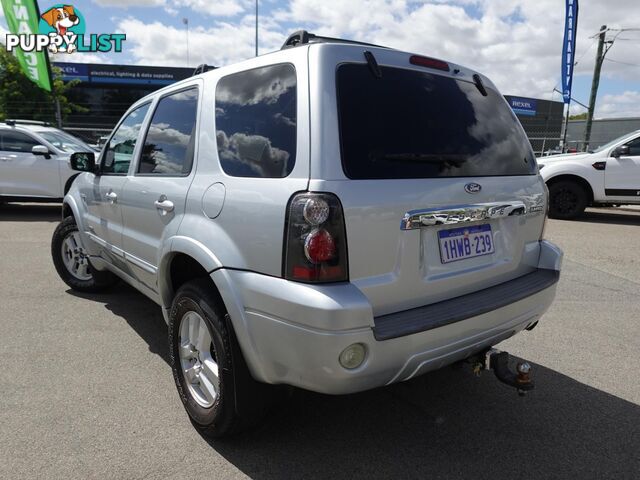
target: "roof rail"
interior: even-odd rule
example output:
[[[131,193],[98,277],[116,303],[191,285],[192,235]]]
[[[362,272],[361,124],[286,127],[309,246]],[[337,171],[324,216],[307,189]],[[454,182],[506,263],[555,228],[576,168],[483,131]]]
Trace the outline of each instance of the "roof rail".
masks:
[[[5,118],[4,123],[11,126],[18,124],[32,125],[51,126],[51,122],[41,121],[32,120],[20,119],[6,119]]]
[[[210,65],[204,64],[199,64],[195,69],[192,75],[193,76],[212,70],[217,69],[218,67]]]
[[[359,45],[382,48],[389,48],[389,47],[351,40],[322,36],[311,33],[305,30],[300,30],[291,34],[280,49],[282,50],[295,47],[301,45],[313,43],[345,43]]]

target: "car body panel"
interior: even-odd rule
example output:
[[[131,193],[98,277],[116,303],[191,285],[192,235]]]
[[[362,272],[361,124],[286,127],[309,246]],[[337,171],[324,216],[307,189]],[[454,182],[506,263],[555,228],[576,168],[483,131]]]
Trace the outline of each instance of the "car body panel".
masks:
[[[536,175],[505,177],[454,177],[370,180],[366,179],[351,180],[346,177],[341,160],[338,109],[336,105],[336,68],[345,63],[364,63],[363,47],[345,48],[339,45],[315,45],[310,48],[310,64],[312,163],[309,190],[336,193],[344,209],[349,261],[349,279],[363,291],[373,306],[376,316],[427,304],[473,291],[482,285],[495,284],[530,272],[537,260],[538,242],[544,219],[545,190],[542,180]],[[430,226],[409,231],[401,231],[400,223],[406,213],[417,209],[458,207],[489,202],[526,202],[528,210],[537,205],[537,210],[522,217],[482,222],[491,224],[496,250],[493,254],[445,264],[441,262],[437,236],[439,230],[450,229],[456,226]],[[410,55],[383,48],[371,48],[378,64],[422,73],[426,69],[410,64]],[[475,72],[452,64],[449,72],[428,73],[458,80],[470,80]],[[478,193],[467,193],[464,186],[469,184],[481,185]],[[496,89],[490,80],[483,77],[484,87]],[[525,134],[513,116],[519,136]]]
[[[363,48],[346,45],[312,45],[285,50],[198,75],[158,91],[138,102],[129,110],[194,83],[201,85],[196,154],[191,174],[179,180],[133,175],[151,113],[143,123],[127,175],[113,176],[122,184],[107,186],[106,175],[80,174],[65,200],[78,220],[83,241],[97,243],[91,237],[101,235],[104,244],[90,249],[93,267],[112,271],[163,307],[166,321],[176,291],[170,277],[172,261],[182,254],[196,261],[206,271],[223,300],[240,347],[254,379],[269,383],[284,383],[327,393],[348,393],[408,379],[486,349],[536,322],[555,296],[555,286],[500,309],[432,330],[380,342],[373,337],[374,317],[457,297],[501,283],[541,268],[560,270],[562,253],[550,243],[541,241],[546,203],[544,184],[539,174],[514,177],[452,178],[367,181],[347,180],[341,166],[335,95],[335,66],[341,61],[362,61]],[[222,170],[216,141],[215,94],[219,80],[229,74],[278,63],[293,63],[297,80],[297,128],[296,163],[286,178],[233,177]],[[344,210],[349,256],[349,281],[313,285],[282,279],[283,247],[288,202],[296,192],[329,192],[337,194]],[[400,225],[406,213],[419,209],[469,208],[490,202],[507,205],[518,201],[523,210],[516,215],[496,216],[480,223],[461,218],[462,224],[490,223],[497,247],[494,254],[442,265],[434,246],[438,231],[455,226],[430,225],[405,231]],[[351,371],[338,365],[339,352],[353,342],[367,344],[367,361]],[[171,217],[162,219],[151,205],[161,193],[178,201]],[[408,59],[407,53],[371,47],[381,64],[400,64]],[[103,203],[106,188],[119,188],[120,212]],[[460,76],[469,77],[475,72],[452,64]],[[482,76],[486,88],[494,88],[491,81]],[[482,188],[464,188],[473,182]]]
[[[42,137],[39,133],[49,131],[58,132],[57,128],[17,123],[16,125],[0,124],[0,133],[4,131],[14,131],[26,135],[39,144],[47,147],[50,152],[50,158],[28,152],[20,152],[0,151],[0,196],[11,198],[18,198],[22,201],[37,200],[49,201],[63,199],[68,182],[78,174],[71,169],[69,161],[70,153],[59,149]]]
[[[627,155],[617,158],[612,155],[615,149],[632,141],[640,138],[640,131],[634,131],[620,138],[617,142],[613,142],[609,147],[597,152],[555,155],[539,158],[540,174],[547,183],[553,179],[563,176],[575,176],[587,182],[592,190],[594,203],[640,204],[640,155]],[[605,169],[595,169],[594,164],[605,162]]]

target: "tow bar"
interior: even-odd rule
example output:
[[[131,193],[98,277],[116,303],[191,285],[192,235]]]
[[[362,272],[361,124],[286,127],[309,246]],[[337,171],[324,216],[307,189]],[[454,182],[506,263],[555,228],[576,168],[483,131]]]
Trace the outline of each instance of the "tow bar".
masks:
[[[528,362],[519,362],[516,367],[516,371],[512,370],[509,365],[509,353],[492,348],[483,353],[471,359],[474,373],[479,376],[482,370],[493,370],[495,375],[499,381],[517,389],[518,395],[523,397],[529,391],[534,390],[534,384],[530,377],[531,367]]]

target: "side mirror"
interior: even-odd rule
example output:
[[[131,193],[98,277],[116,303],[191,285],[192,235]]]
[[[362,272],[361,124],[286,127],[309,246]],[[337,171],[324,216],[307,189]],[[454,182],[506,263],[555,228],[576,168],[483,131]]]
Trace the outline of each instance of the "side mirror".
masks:
[[[628,145],[624,145],[617,147],[613,152],[613,157],[618,158],[622,156],[628,156],[630,152],[630,149]]]
[[[92,152],[76,152],[71,154],[70,160],[71,168],[74,170],[84,172],[90,172],[95,173],[96,169],[95,158],[95,154]]]
[[[35,155],[39,155],[43,156],[47,159],[51,158],[51,154],[49,150],[46,146],[42,145],[36,145],[32,147],[32,154]]]

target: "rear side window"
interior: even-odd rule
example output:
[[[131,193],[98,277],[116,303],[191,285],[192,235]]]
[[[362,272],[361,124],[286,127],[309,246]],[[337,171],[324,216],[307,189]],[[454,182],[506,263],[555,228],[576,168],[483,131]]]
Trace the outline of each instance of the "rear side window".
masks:
[[[337,70],[337,85],[342,161],[345,174],[352,179],[420,178],[480,176],[527,175],[537,173],[533,151],[514,114],[501,96],[491,89],[486,88],[487,96],[483,96],[474,83],[420,71],[382,66],[382,78],[376,78],[365,64],[343,64]]]
[[[216,104],[215,108],[217,149],[222,168],[228,175],[244,177],[281,178],[290,174],[295,164],[297,93],[295,68],[290,64],[280,64],[246,71],[224,77],[218,83],[216,90]]]
[[[33,146],[39,145],[41,144],[29,136],[20,132],[10,131],[1,131],[2,147],[2,151],[13,152],[31,153]]]
[[[198,95],[198,89],[195,87],[168,95],[160,99],[151,120],[144,144],[137,173],[175,176],[189,174],[193,163],[197,109]]]

